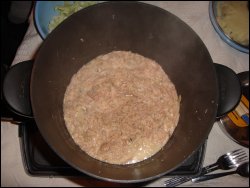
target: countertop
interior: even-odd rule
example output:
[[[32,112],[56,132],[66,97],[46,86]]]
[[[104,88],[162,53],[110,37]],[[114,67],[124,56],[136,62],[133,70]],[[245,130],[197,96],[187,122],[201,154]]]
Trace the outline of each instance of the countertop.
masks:
[[[249,71],[249,55],[238,51],[234,49],[224,42],[221,39],[215,31],[209,19],[208,6],[209,2],[185,1],[177,1],[169,2],[158,1],[154,2],[146,2],[158,6],[174,14],[189,25],[199,36],[206,46],[214,62],[225,65],[232,69],[237,73],[245,71]],[[18,126],[9,122],[1,122],[1,186],[47,186],[51,187],[58,186],[62,187],[81,186],[117,186],[117,184],[95,180],[88,181],[80,178],[49,178],[32,177],[26,174],[23,166],[20,149],[18,134]],[[231,140],[223,133],[218,124],[218,122],[215,122],[208,138],[206,152],[204,162],[204,166],[215,162],[220,155],[235,149],[241,148],[247,152],[249,156],[249,149],[241,146]],[[35,55],[37,50],[42,42],[42,40],[35,29],[32,14],[30,20],[30,25],[13,61],[12,65],[22,61],[32,59]],[[238,175],[231,175],[228,176],[195,184],[190,182],[180,185],[183,186],[202,186],[219,187],[223,186],[234,187],[249,187],[249,178],[244,178]],[[169,178],[160,178],[144,186],[164,186],[164,181]]]

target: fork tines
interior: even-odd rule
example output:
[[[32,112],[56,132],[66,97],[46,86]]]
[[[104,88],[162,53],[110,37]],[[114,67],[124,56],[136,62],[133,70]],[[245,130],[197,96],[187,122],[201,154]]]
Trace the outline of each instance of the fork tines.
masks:
[[[241,147],[240,149],[237,149],[233,151],[227,153],[227,155],[232,155],[232,154],[236,155],[239,154],[244,153],[244,151]]]
[[[219,157],[219,160],[215,163],[214,164],[203,167],[202,171],[205,171],[202,173],[206,174],[218,169],[222,169],[227,170],[237,167],[243,163],[247,161],[248,157],[246,153],[243,149],[238,149],[231,152],[229,152]],[[165,181],[164,184],[167,187],[174,187],[191,180],[191,179],[195,177],[175,177]]]
[[[236,166],[238,166],[247,160],[248,158],[244,150],[240,149],[236,149],[238,150],[235,150],[231,152],[227,153],[227,155],[230,161],[231,160],[234,164]]]

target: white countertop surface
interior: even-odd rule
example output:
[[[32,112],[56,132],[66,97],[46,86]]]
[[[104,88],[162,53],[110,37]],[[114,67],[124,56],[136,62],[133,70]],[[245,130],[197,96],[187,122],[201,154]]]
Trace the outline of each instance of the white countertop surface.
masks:
[[[249,71],[249,55],[238,51],[232,48],[224,42],[223,42],[215,31],[209,19],[208,6],[208,2],[187,1],[179,2],[181,1],[167,2],[160,1],[156,2],[147,2],[147,3],[153,4],[169,11],[177,16],[189,25],[199,36],[203,41],[208,49],[211,56],[214,62],[225,65],[232,69],[237,73],[245,71]],[[20,152],[20,148],[18,134],[18,126],[9,122],[1,122],[1,186],[30,186],[34,187],[39,186],[46,186],[50,187],[58,186],[62,187],[81,186],[117,186],[117,184],[95,180],[89,180],[73,178],[72,179],[60,177],[56,178],[34,177],[27,175],[24,169]],[[205,157],[204,161],[204,165],[212,164],[216,161],[218,157],[225,153],[239,148],[243,148],[249,156],[249,149],[241,146],[229,139],[221,130],[217,122],[216,121],[209,135],[207,145]],[[33,23],[33,19],[31,14],[30,21],[30,25],[26,34],[16,54],[16,56],[12,64],[15,64],[22,61],[32,59],[43,40],[40,37],[37,33]],[[228,176],[195,184],[190,182],[186,183],[180,186],[202,186],[219,187],[223,186],[234,187],[249,187],[249,178],[244,178],[238,175],[231,175]],[[164,186],[164,181],[169,178],[161,178],[146,185],[147,186]]]

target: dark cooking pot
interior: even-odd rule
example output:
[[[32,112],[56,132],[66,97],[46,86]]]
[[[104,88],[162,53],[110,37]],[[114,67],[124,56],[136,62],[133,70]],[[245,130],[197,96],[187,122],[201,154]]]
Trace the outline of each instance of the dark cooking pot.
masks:
[[[31,75],[30,92],[24,91],[23,86],[20,90],[24,96],[30,94],[32,110],[34,118],[42,135],[54,151],[69,164],[80,171],[94,177],[109,181],[130,183],[146,181],[159,177],[177,168],[203,144],[209,133],[216,118],[234,108],[240,99],[240,83],[235,73],[222,65],[214,65],[207,49],[201,40],[191,28],[174,15],[158,7],[138,2],[106,2],[89,7],[78,12],[67,19],[52,32],[43,43],[35,59],[34,64],[24,63],[24,69],[29,79],[29,72],[25,69],[33,67]],[[87,62],[99,55],[107,53],[114,50],[122,50],[134,52],[157,61],[168,75],[175,85],[178,93],[181,97],[180,119],[177,127],[168,143],[164,146],[162,150],[152,157],[139,163],[128,165],[112,165],[94,159],[81,150],[73,141],[66,128],[63,116],[63,99],[66,88],[72,76]],[[4,95],[10,105],[16,96],[8,82],[8,78],[15,77],[6,75]],[[17,79],[22,82],[24,73],[16,75]],[[32,116],[28,109],[21,104],[20,108],[26,110],[28,116]],[[12,74],[18,65],[8,73]],[[8,94],[9,89],[13,94]]]

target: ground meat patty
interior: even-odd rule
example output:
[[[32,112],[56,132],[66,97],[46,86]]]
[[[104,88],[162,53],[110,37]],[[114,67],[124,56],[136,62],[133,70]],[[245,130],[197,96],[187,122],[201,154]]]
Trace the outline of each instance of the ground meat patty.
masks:
[[[85,65],[73,76],[65,94],[63,107],[65,120],[67,128],[76,143],[88,154],[94,158],[113,164],[128,164],[141,161],[157,153],[166,143],[169,139],[178,123],[179,115],[179,101],[175,87],[159,64],[152,60],[131,52],[121,51],[112,51],[114,52],[99,56]]]

